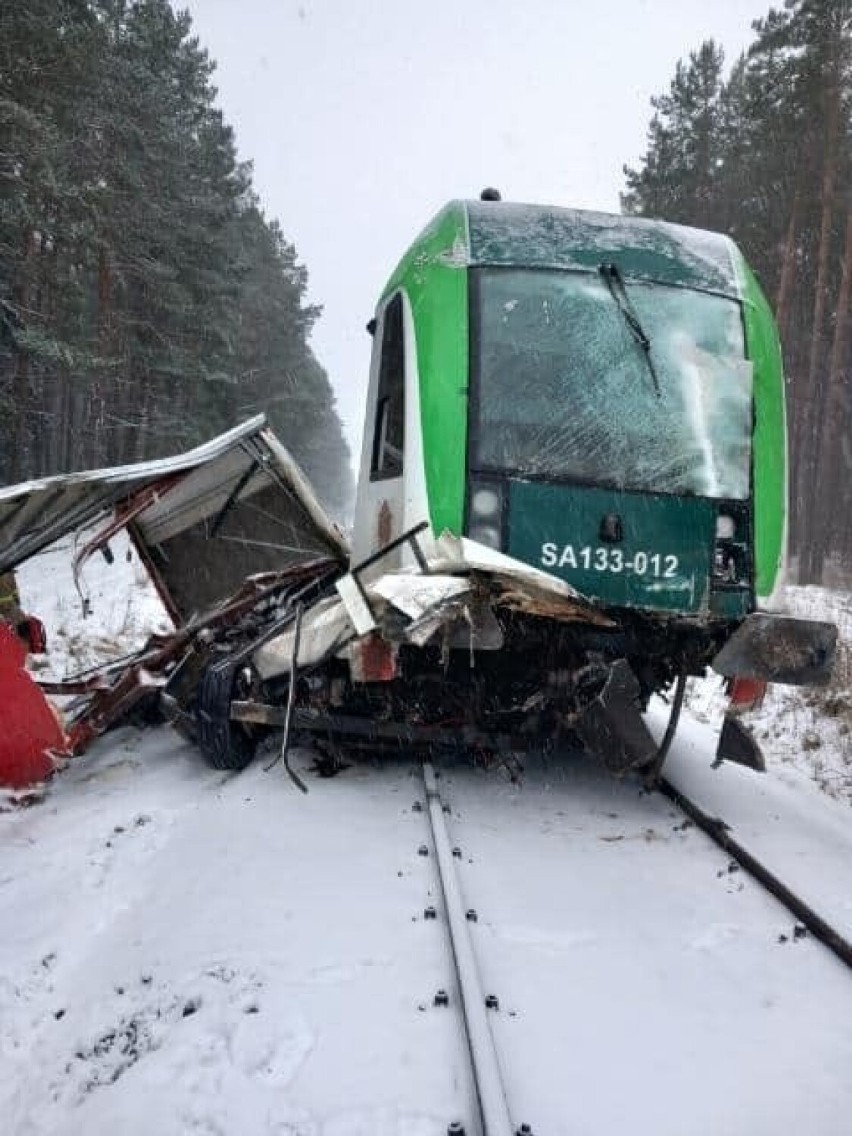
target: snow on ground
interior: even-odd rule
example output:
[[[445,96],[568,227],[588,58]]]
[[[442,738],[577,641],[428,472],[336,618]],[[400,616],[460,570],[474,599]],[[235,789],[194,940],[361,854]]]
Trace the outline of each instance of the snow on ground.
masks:
[[[77,539],[70,537],[58,542],[45,552],[22,565],[16,574],[23,609],[43,620],[47,632],[48,650],[45,655],[31,660],[31,668],[38,677],[64,679],[93,666],[114,660],[142,645],[151,633],[170,629],[170,621],[144,568],[123,531],[110,541],[112,563],[107,563],[100,552],[85,562],[79,576],[79,590],[73,576],[72,565],[74,554],[94,533],[85,530]]]
[[[1,815],[0,923],[0,1117],[11,1136],[210,1133],[233,1136],[443,1136],[451,1118],[470,1116],[470,1086],[453,1014],[431,1005],[435,990],[452,986],[442,924],[424,920],[423,907],[437,900],[431,857],[418,856],[426,821],[410,804],[423,793],[416,771],[401,761],[353,768],[330,780],[306,775],[311,793],[300,795],[279,767],[267,773],[258,762],[239,777],[208,770],[195,750],[160,729],[116,731],[60,777],[42,805]],[[493,1020],[515,1118],[556,1136],[629,1130],[637,1136],[752,1136],[756,1132],[797,1130],[818,1136],[843,1136],[850,1106],[852,979],[816,942],[795,939],[791,917],[740,874],[663,800],[611,779],[589,760],[530,767],[520,788],[477,770],[459,768],[446,777],[452,839],[463,845],[462,886],[480,918],[473,932],[487,991],[497,991],[503,1009]],[[800,824],[809,829],[835,804],[804,780]],[[823,849],[823,860],[849,860],[849,837]],[[723,791],[736,769],[712,773]]]
[[[463,844],[462,883],[475,898],[480,917],[474,936],[486,990],[497,990],[505,1007],[493,1025],[506,1064],[509,1099],[515,1102],[514,1120],[528,1120],[536,1133],[630,1133],[643,1136],[751,1136],[779,1132],[825,1136],[849,1132],[852,976],[818,944],[794,934],[792,917],[740,871],[661,796],[645,794],[637,781],[608,779],[593,760],[575,760],[528,765],[522,786],[501,785],[495,777],[463,769],[444,778],[454,809],[451,825]],[[852,831],[832,847],[836,857],[852,854]],[[798,818],[808,827],[828,802],[812,791],[816,812]],[[730,784],[730,767],[715,774],[720,790],[749,787]],[[838,871],[833,902],[849,892]],[[766,813],[752,801],[754,823]]]
[[[820,793],[809,773],[789,762],[770,764],[765,775],[729,763],[717,766],[711,761],[718,732],[701,722],[685,718],[666,763],[665,777],[712,816],[720,816],[731,826],[733,835],[843,934],[852,939],[852,893],[848,887],[849,865],[852,861],[852,821],[847,800],[832,799]],[[663,733],[668,711],[658,703],[648,716],[659,737]]]
[[[0,1110],[4,1131],[19,1136],[154,1132],[161,1136],[203,1133],[353,1136],[370,1131],[416,1135],[441,1132],[442,1109],[456,1110],[465,1083],[464,1066],[445,1017],[417,1011],[445,979],[437,939],[421,930],[425,867],[417,853],[423,821],[410,815],[412,770],[353,770],[346,777],[316,782],[305,798],[280,770],[267,775],[259,764],[238,778],[207,770],[196,751],[162,727],[143,733],[121,729],[63,775],[43,805],[0,816],[3,855],[0,873]],[[433,1059],[421,1064],[421,1048]]]
[[[776,763],[791,765],[803,770],[827,793],[852,805],[852,595],[814,587],[787,589],[792,612],[801,616],[834,622],[839,628],[839,647],[833,679],[829,687],[806,690],[779,686],[771,686],[762,709],[749,719],[758,739]]]
[[[0,1130],[14,1136],[202,1133],[211,1136],[443,1136],[450,1118],[469,1115],[471,1089],[453,1016],[432,1007],[433,992],[450,981],[440,928],[422,918],[424,903],[436,901],[431,859],[416,854],[426,830],[410,804],[423,790],[405,763],[366,764],[326,781],[307,774],[311,793],[299,795],[279,766],[267,774],[259,761],[239,777],[208,770],[195,749],[164,728],[114,731],[56,778],[40,805],[0,813]],[[642,1134],[798,1132],[828,1136],[849,1131],[852,979],[818,943],[796,937],[790,916],[741,875],[664,801],[613,781],[587,762],[531,768],[520,788],[470,769],[451,772],[452,832],[465,846],[462,880],[480,911],[476,945],[504,1006],[495,1025],[520,1120],[539,1132],[620,1131]],[[770,764],[764,777],[729,765],[712,770],[713,730],[703,723],[717,696],[699,689],[669,758],[671,779],[734,824],[734,834],[800,889],[819,911],[852,932],[847,866],[852,856],[849,778],[849,668],[845,652],[835,684],[816,697],[778,688],[755,719]],[[47,623],[53,672],[66,674],[139,643],[165,618],[152,593],[117,543],[112,566],[97,558],[85,572],[94,611],[84,622],[53,554],[32,563],[19,576],[24,605]],[[849,643],[850,598],[807,589],[794,592],[796,607],[820,618],[837,618]]]
[[[785,591],[790,614],[834,623],[839,631],[837,659],[831,683],[825,687],[804,688],[770,685],[762,707],[744,715],[744,720],[759,742],[772,772],[784,766],[801,770],[829,795],[852,805],[852,594],[822,588],[788,586]],[[692,715],[701,721],[718,723],[726,702],[722,678],[709,674],[704,680],[693,679],[688,683],[687,705]]]

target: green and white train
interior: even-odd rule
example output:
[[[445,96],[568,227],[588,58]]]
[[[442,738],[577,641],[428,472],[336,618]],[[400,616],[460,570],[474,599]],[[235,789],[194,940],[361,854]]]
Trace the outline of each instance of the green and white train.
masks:
[[[538,206],[459,201],[446,206],[412,245],[391,278],[378,307],[354,538],[356,561],[425,518],[435,534],[449,530],[560,577],[601,605],[703,617],[740,618],[772,595],[784,560],[785,434],[783,378],[777,336],[769,307],[743,257],[729,238],[661,222]]]
[[[675,680],[714,663],[722,673],[791,682],[825,681],[833,652],[832,628],[765,613],[781,580],[785,557],[786,445],[784,383],[778,337],[770,308],[740,250],[725,236],[653,220],[501,201],[490,191],[483,200],[450,202],[429,224],[399,262],[378,304],[354,530],[352,562],[361,562],[425,521],[428,529],[419,539],[427,562],[447,566],[448,540],[459,571],[479,575],[479,612],[487,602],[494,617],[473,630],[472,654],[457,627],[449,649],[397,649],[394,683],[435,682],[423,716],[446,720],[450,704],[486,730],[508,720],[517,730],[550,736],[564,726],[600,749],[621,734],[615,766],[647,764],[650,744],[633,709]],[[523,603],[516,593],[541,587],[545,580],[566,584],[582,602],[558,611],[541,590]],[[406,566],[405,544],[373,568],[373,573]]]
[[[87,675],[67,692],[91,696],[71,734],[77,748],[141,701],[154,699],[220,768],[242,768],[261,739],[281,733],[284,758],[292,735],[311,735],[334,765],[341,748],[458,746],[505,756],[528,746],[583,743],[617,773],[636,768],[655,779],[673,734],[687,678],[711,666],[729,678],[813,684],[829,678],[837,630],[831,625],[789,618],[777,611],[785,548],[786,440],[782,363],[772,314],[741,253],[723,236],[656,221],[500,201],[492,190],[479,201],[453,201],[436,216],[401,259],[378,304],[352,544],[329,520],[295,462],[259,417],[184,455],[133,466],[44,479],[0,491],[0,571],[7,571],[77,526],[102,523],[75,558],[75,567],[125,527],[175,623],[175,630],[103,675]],[[675,684],[670,724],[659,746],[641,716],[651,697]],[[720,755],[758,764],[755,747],[733,718],[722,732]]]
[[[504,756],[528,746],[582,743],[617,774],[634,768],[656,777],[673,734],[688,675],[701,675],[710,664],[725,676],[798,683],[826,681],[834,652],[835,628],[771,612],[784,563],[786,475],[784,384],[777,335],[769,307],[741,254],[727,237],[656,221],[502,202],[490,192],[485,200],[449,203],[414,241],[385,288],[377,309],[352,547],[337,545],[305,493],[293,504],[322,559],[275,583],[262,614],[196,640],[196,662],[184,664],[168,688],[214,765],[238,767],[250,759],[258,734],[283,726],[285,754],[291,734],[309,734],[335,758],[340,749],[453,745]],[[675,683],[670,727],[659,746],[642,718],[649,699]],[[275,461],[272,441],[265,462],[239,475],[223,511],[242,493],[246,510]],[[757,750],[733,718],[721,735],[721,755],[759,764]]]

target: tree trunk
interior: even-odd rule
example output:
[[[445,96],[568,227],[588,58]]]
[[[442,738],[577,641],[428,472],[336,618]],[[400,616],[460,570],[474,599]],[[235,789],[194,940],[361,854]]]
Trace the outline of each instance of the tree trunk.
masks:
[[[824,543],[819,533],[820,518],[816,494],[817,490],[816,469],[823,415],[825,382],[820,373],[823,350],[823,327],[826,316],[834,198],[837,167],[837,142],[840,112],[840,92],[837,78],[833,77],[829,95],[821,200],[821,217],[809,358],[804,410],[804,442],[799,455],[806,507],[804,511],[803,554],[800,564],[801,583],[817,582],[821,577],[822,565],[820,546]]]
[[[801,202],[803,177],[800,172],[797,181],[786,236],[778,290],[776,302],[776,319],[782,344],[785,341],[788,329],[796,260],[799,214]]]
[[[849,393],[847,389],[847,375],[844,365],[848,352],[850,301],[852,297],[852,205],[847,212],[845,243],[841,277],[837,298],[835,327],[823,400],[825,411],[817,425],[815,474],[817,523],[813,527],[812,539],[814,546],[810,559],[815,572],[820,569],[814,580],[821,583],[821,570],[828,552],[835,551],[835,545],[843,542],[841,533],[837,532],[837,522],[848,524],[844,509],[838,512],[834,507],[837,497],[834,487],[839,491],[846,481],[841,443],[849,417]]]

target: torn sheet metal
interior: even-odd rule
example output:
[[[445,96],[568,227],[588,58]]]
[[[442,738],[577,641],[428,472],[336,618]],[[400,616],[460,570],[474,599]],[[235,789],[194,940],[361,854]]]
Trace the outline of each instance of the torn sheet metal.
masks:
[[[572,598],[584,603],[582,596],[567,582],[505,554],[465,537],[457,537],[445,530],[435,541],[435,557],[429,560],[429,571],[436,574],[455,574],[479,571],[494,578],[504,577],[526,582],[566,598]]]
[[[474,586],[469,578],[430,576],[420,578],[421,587],[412,587],[409,578],[405,589],[399,586],[405,577],[390,577],[376,583],[376,590],[385,596],[394,607],[412,620],[397,638],[416,646],[424,646],[440,632],[444,631],[444,645],[451,646],[447,635],[462,627],[466,633],[463,646],[471,646],[475,637],[472,611],[476,597]]]
[[[346,562],[349,552],[346,540],[326,513],[298,466],[260,416],[186,453],[157,461],[51,477],[0,489],[0,571],[9,570],[62,537],[94,524],[101,524],[100,534],[86,545],[86,555],[105,544],[117,529],[126,525],[177,623],[225,599],[239,588],[247,576],[322,559]]]
[[[471,584],[467,579],[451,576],[427,575],[429,576],[397,575],[390,574],[381,577],[368,587],[370,593],[381,597],[390,603],[413,621],[420,619],[429,611],[451,599],[470,594]]]
[[[421,648],[442,634],[442,646],[470,650],[498,650],[503,644],[503,634],[495,612],[503,608],[564,622],[584,622],[602,626],[614,626],[568,584],[466,540],[444,536],[438,543],[442,558],[429,561],[429,574],[388,573],[362,587],[336,585],[339,594],[306,611],[302,620],[299,664],[311,666],[373,633],[376,626],[384,640],[394,644],[407,643]],[[294,634],[289,629],[260,647],[252,658],[263,680],[289,672]],[[366,623],[365,610],[371,615]]]
[[[364,627],[362,606],[375,613],[387,638],[422,645],[442,626],[461,614],[460,609],[449,605],[470,594],[471,587],[469,581],[455,577],[443,577],[387,574],[366,587],[363,595],[356,591],[357,599],[353,602],[352,589],[340,589],[341,580],[337,581],[338,595],[326,598],[304,613],[300,635],[299,666],[311,666],[328,657],[347,644],[372,633],[377,623]],[[266,679],[289,672],[294,634],[289,628],[259,648],[252,658],[261,678]],[[388,608],[393,608],[403,619],[395,620],[389,616]]]
[[[345,607],[339,596],[335,595],[323,599],[303,615],[300,630],[300,639],[297,666],[310,666],[333,654],[353,637],[355,633]],[[261,679],[265,680],[289,672],[293,653],[294,629],[288,629],[258,648],[252,660]]]
[[[718,673],[731,678],[739,677],[792,685],[823,685],[830,681],[836,648],[837,628],[831,623],[801,619],[768,613],[753,613],[747,617],[713,660],[712,666]]]
[[[489,588],[495,596],[498,606],[564,622],[578,621],[603,626],[614,626],[613,622],[567,582],[504,554],[473,541],[444,532],[436,542],[437,558],[429,563],[430,571],[453,573],[466,572]]]
[[[374,614],[370,606],[362,583],[352,574],[347,574],[336,581],[335,587],[357,634],[362,637],[377,629]]]

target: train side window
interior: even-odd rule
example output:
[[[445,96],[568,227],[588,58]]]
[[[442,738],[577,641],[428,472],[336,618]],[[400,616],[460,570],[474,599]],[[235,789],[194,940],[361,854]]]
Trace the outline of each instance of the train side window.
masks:
[[[370,475],[371,481],[400,476],[403,470],[404,429],[404,353],[402,296],[398,292],[387,305],[382,326],[382,340]]]

